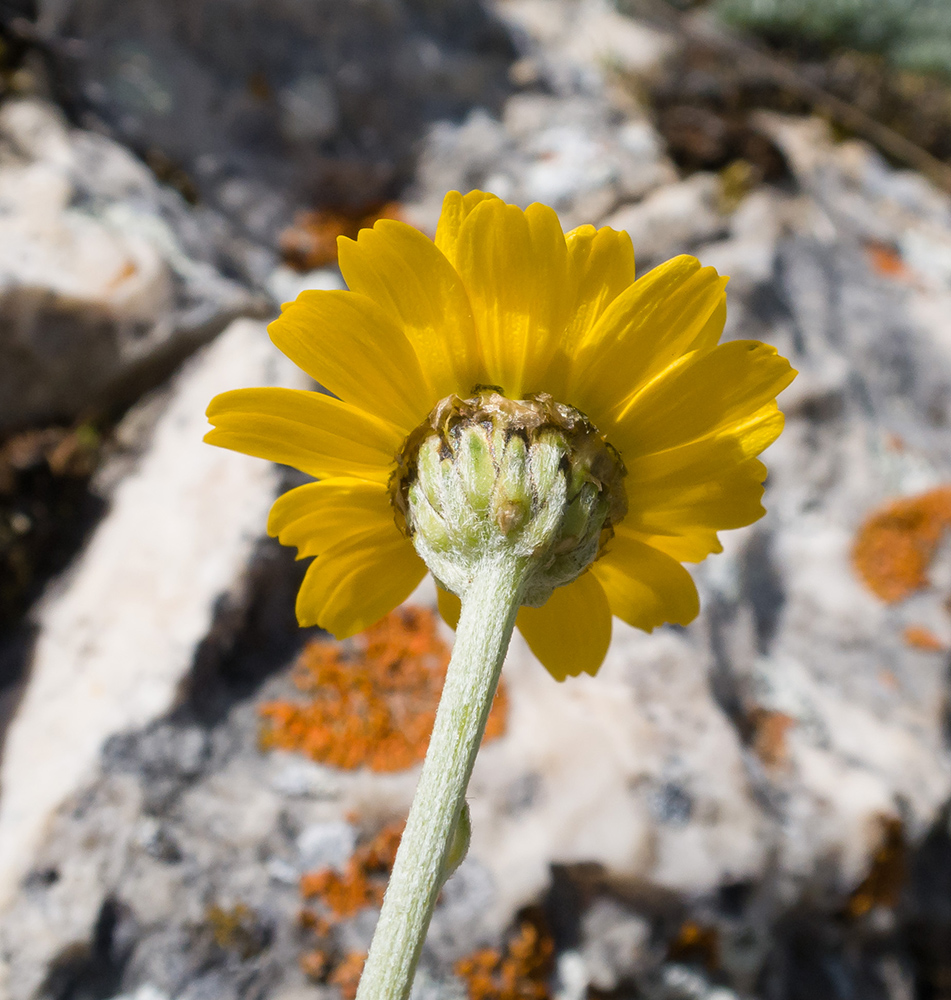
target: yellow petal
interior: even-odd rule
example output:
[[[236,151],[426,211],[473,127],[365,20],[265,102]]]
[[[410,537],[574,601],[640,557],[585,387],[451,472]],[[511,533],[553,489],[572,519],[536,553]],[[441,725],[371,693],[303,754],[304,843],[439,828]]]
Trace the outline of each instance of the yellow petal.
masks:
[[[464,195],[457,191],[449,191],[444,198],[435,236],[435,244],[454,267],[456,263],[459,235],[463,222],[472,210],[483,201],[496,201],[501,203],[501,199],[490,193],[474,190]]]
[[[209,443],[294,467],[316,477],[351,476],[383,483],[387,481],[403,438],[402,432],[386,421],[322,393],[276,387],[234,390],[216,396],[207,409],[208,418],[215,427],[204,438]]]
[[[635,281],[634,253],[629,234],[604,227],[600,229],[588,225],[576,228],[565,235],[568,253],[565,316],[563,335],[552,342],[549,357],[538,359],[539,374],[537,383],[558,400],[570,398],[575,355],[607,307]]]
[[[774,400],[750,413],[747,419],[712,428],[710,433],[685,444],[647,454],[638,454],[629,448],[626,458],[627,475],[624,482],[634,484],[635,488],[680,476],[685,477],[684,482],[706,480],[727,469],[744,463],[758,455],[776,439],[782,431],[784,418]]]
[[[456,630],[461,611],[461,604],[460,600],[457,596],[437,585],[437,601],[439,613],[448,626],[454,630]]]
[[[590,332],[607,307],[635,281],[635,265],[634,250],[629,234],[606,227],[597,230],[592,226],[581,226],[566,234],[569,280],[572,286],[573,300],[569,305],[568,339],[573,345]]]
[[[694,528],[684,535],[650,535],[631,531],[630,534],[638,540],[670,556],[678,562],[700,562],[710,554],[722,552],[723,548],[715,531],[711,529]],[[627,533],[622,525],[621,533]]]
[[[754,341],[730,341],[706,353],[698,351],[682,359],[638,393],[619,416],[617,425],[610,430],[611,441],[624,457],[656,452],[675,447],[714,433],[741,433],[746,424],[757,421],[760,409],[772,403],[776,396],[796,376],[787,360],[779,356],[774,347]]]
[[[381,307],[365,296],[350,291],[305,291],[267,328],[274,344],[303,370],[336,396],[369,412],[382,414],[407,432],[417,426],[427,414],[438,398],[422,373],[418,359],[407,337]]]
[[[342,238],[338,242],[339,265],[349,288],[370,298],[397,322],[416,351],[421,368],[438,399],[455,392],[467,397],[476,383],[484,380],[468,297],[459,275],[434,243],[412,226],[392,220],[380,220],[371,228],[362,229],[356,241]]]
[[[498,385],[509,398],[521,398],[528,392],[547,391],[543,376],[554,347],[561,341],[565,319],[567,268],[567,244],[554,210],[535,203],[524,211],[493,198],[480,201],[464,218],[457,237],[454,264],[468,292],[489,384]]]
[[[709,350],[719,338],[723,326],[710,323],[711,317],[722,314],[725,282],[712,267],[702,268],[695,258],[681,255],[650,271],[614,299],[579,346],[573,369],[573,382],[569,401],[602,423],[607,402],[621,402],[687,352],[694,350]]]
[[[774,402],[760,409],[749,421],[682,446],[647,456],[628,456],[628,472],[625,481],[629,507],[628,514],[619,530],[632,532],[643,541],[681,561],[697,562],[713,552],[723,551],[715,532],[724,529],[743,526],[757,520],[764,512],[760,501],[767,469],[754,458],[778,436],[783,427],[783,416]]]
[[[632,626],[648,631],[663,623],[689,624],[699,612],[699,598],[691,576],[678,561],[625,532],[622,524],[608,545],[606,553],[593,564],[592,571],[602,585],[613,613]]]
[[[308,484],[289,491],[278,498],[272,506],[268,521],[268,533],[279,538],[282,544],[298,547],[298,558],[317,555],[343,540],[377,532],[384,527],[398,534],[387,487],[380,483],[341,477]]]
[[[341,639],[351,636],[373,624],[408,598],[425,574],[426,568],[409,541],[393,527],[380,525],[374,531],[340,542],[319,555],[308,569],[297,598],[296,610],[299,623],[303,626],[317,625]]]
[[[783,418],[774,403],[761,410],[755,424],[736,433],[714,434],[688,444],[650,455],[629,457],[625,481],[629,510],[624,525],[640,532],[678,534],[695,527],[722,529],[739,527],[753,522],[764,513],[760,501],[767,468],[753,457],[777,436],[782,428]]]
[[[741,466],[725,470],[712,479],[698,482],[679,477],[641,489],[636,494],[638,505],[623,522],[636,530],[651,533],[678,533],[695,526],[710,527],[716,530],[736,528],[750,524],[766,513],[760,502],[767,468],[757,460],[753,459]]]
[[[568,676],[576,676],[583,672],[594,675],[600,667],[610,643],[612,630],[611,613],[603,588],[591,572],[586,572],[572,583],[556,589],[545,605],[539,608],[523,607],[519,610],[516,624],[534,654],[556,679],[562,681]]]

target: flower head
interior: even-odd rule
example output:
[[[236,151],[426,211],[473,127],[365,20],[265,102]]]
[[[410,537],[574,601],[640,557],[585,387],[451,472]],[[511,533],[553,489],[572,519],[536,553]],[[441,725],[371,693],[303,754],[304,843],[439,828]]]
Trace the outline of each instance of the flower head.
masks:
[[[677,257],[635,280],[632,243],[626,233],[586,225],[564,234],[553,209],[536,204],[523,211],[487,193],[448,194],[434,241],[405,223],[384,219],[352,240],[340,239],[339,263],[350,291],[304,291],[268,329],[275,345],[332,394],[270,388],[234,390],[214,398],[209,408],[209,442],[296,467],[318,479],[277,499],[267,529],[305,557],[313,557],[297,599],[298,620],[345,638],[369,626],[410,595],[427,571],[406,521],[406,505],[428,432],[475,415],[466,426],[478,428],[480,408],[526,420],[542,437],[526,436],[526,457],[552,426],[585,462],[600,460],[603,473],[586,466],[566,502],[574,501],[577,542],[594,562],[570,583],[536,591],[539,607],[522,606],[516,624],[537,656],[556,677],[598,670],[610,641],[612,614],[647,631],[664,622],[688,624],[698,612],[697,590],[683,565],[721,550],[716,532],[758,520],[766,468],[755,457],[779,435],[784,421],[774,398],[796,374],[772,347],[755,341],[719,342],[726,316],[725,279],[690,256]],[[523,528],[517,491],[495,511],[500,526]],[[449,620],[457,613],[458,601],[441,589],[440,609]],[[546,541],[554,557],[564,552],[564,525]],[[603,455],[617,458],[609,470]]]

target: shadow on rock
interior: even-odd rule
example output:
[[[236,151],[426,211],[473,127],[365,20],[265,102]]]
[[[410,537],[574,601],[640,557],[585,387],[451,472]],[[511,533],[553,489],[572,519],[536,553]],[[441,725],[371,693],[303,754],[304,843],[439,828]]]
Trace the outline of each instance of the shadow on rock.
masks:
[[[429,122],[460,117],[476,105],[497,111],[507,91],[507,70],[515,55],[506,31],[478,5],[458,0],[437,3],[415,0],[298,4],[212,0],[196,5],[178,0],[159,9],[147,1],[79,2],[59,6],[39,28],[49,36],[61,99],[84,125],[104,130],[187,183],[194,195],[222,210],[257,238],[270,243],[295,208],[317,204],[356,207],[393,198],[412,177],[417,147]]]

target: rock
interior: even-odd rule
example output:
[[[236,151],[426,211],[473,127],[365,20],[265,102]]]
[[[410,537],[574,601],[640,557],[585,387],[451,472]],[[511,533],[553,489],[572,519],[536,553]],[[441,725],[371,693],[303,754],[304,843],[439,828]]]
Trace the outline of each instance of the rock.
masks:
[[[649,1000],[737,1000],[736,994],[731,990],[725,988],[712,986],[701,973],[687,966],[672,963],[664,967],[645,992]]]
[[[604,96],[602,68],[577,55],[564,34],[582,8],[572,4],[503,4],[508,23],[521,25],[523,91],[499,108],[433,128],[423,152],[416,207],[425,214],[451,178],[503,185],[519,201],[544,189],[569,221],[596,203],[631,231],[641,263],[687,249],[733,273],[727,336],[774,342],[802,373],[781,401],[788,429],[768,453],[767,518],[723,537],[724,551],[694,569],[703,611],[694,625],[645,635],[619,624],[600,675],[555,684],[516,638],[506,664],[507,733],[481,750],[469,791],[473,833],[469,856],[445,886],[423,957],[416,998],[462,995],[453,963],[481,946],[502,949],[512,922],[540,912],[551,926],[557,995],[576,1000],[592,989],[666,1000],[734,1000],[739,996],[906,996],[946,974],[949,940],[951,757],[947,741],[948,549],[939,552],[929,585],[901,603],[883,604],[853,568],[852,546],[863,521],[882,501],[951,482],[951,340],[946,329],[951,293],[941,250],[951,232],[951,199],[855,143],[836,144],[817,122],[772,118],[761,123],[788,159],[794,178],[781,190],[762,186],[734,205],[721,204],[718,178],[703,173],[652,191],[669,168],[646,121]],[[0,819],[52,786],[14,843],[17,862],[0,939],[10,1000],[32,1000],[44,982],[110,983],[113,997],[147,989],[169,997],[304,996],[298,875],[312,865],[344,866],[356,838],[406,814],[417,772],[339,771],[259,748],[259,705],[289,692],[285,673],[296,639],[261,640],[252,614],[213,615],[213,600],[238,580],[278,479],[252,460],[205,451],[200,464],[174,434],[173,412],[188,426],[218,385],[267,381],[261,332],[242,325],[247,351],[214,347],[184,378],[137,470],[118,478],[112,510],[61,596],[48,599],[33,680],[7,744]],[[138,617],[120,613],[105,598],[131,594],[126,519],[148,521],[157,546]],[[366,905],[334,929],[333,948],[363,951],[377,915]],[[622,143],[642,151],[655,180],[623,181]],[[312,79],[299,93],[317,95],[308,136],[330,127],[333,109]],[[110,530],[122,543],[100,578],[89,570]],[[141,638],[164,608],[188,633]],[[908,626],[927,625],[939,639],[934,649],[908,642]],[[83,692],[76,662],[99,673],[100,690]],[[219,656],[194,653],[209,630]],[[215,939],[224,914],[239,938]],[[292,276],[279,271],[271,288],[291,288]],[[432,585],[413,600],[433,603]],[[334,273],[302,278],[332,284]]]
[[[483,919],[485,909],[494,905],[497,893],[495,877],[486,862],[471,855],[466,857],[445,885],[427,939],[427,951],[437,957],[444,965],[448,965],[470,952],[478,945],[494,944],[498,935],[497,928],[487,928]]]
[[[408,194],[407,214],[425,229],[434,230],[445,191],[483,188],[522,206],[538,200],[556,208],[566,228],[599,221],[619,204],[640,198],[677,177],[644,110],[608,84],[611,70],[648,76],[671,52],[670,39],[597,0],[572,0],[556,4],[529,0],[507,0],[496,7],[519,45],[521,58],[511,72],[525,89],[506,98],[497,115],[481,107],[472,111],[463,122],[439,121],[428,130],[420,152],[415,181]]]
[[[170,390],[168,402],[137,468],[116,487],[109,513],[70,572],[51,589],[36,614],[38,636],[27,688],[7,735],[0,778],[0,908],[8,906],[17,884],[31,863],[31,851],[58,806],[88,778],[108,737],[143,725],[169,711],[225,596],[237,589],[279,482],[272,467],[202,444],[205,405],[216,391],[246,384],[293,382],[302,378],[296,368],[275,353],[260,323],[240,321],[188,366]],[[137,765],[153,783],[191,781],[200,773],[209,750],[204,731],[193,729],[172,734],[160,728],[139,744]],[[113,742],[109,753],[115,760],[128,753]]]
[[[330,268],[311,271],[302,274],[282,265],[273,271],[267,280],[267,289],[273,301],[279,304],[292,301],[303,291],[312,289],[317,290],[327,290],[342,289],[346,287],[338,270]]]
[[[538,73],[561,95],[582,89],[592,94],[604,89],[607,68],[618,70],[636,77],[649,78],[656,74],[675,49],[676,41],[670,34],[623,14],[613,5],[603,0],[569,0],[554,5],[543,0],[503,0],[498,5],[498,12],[520,39],[526,55],[539,65]]]
[[[675,176],[647,122],[635,115],[624,115],[604,99],[577,94],[565,99],[536,93],[515,94],[504,106],[501,122],[479,109],[461,125],[442,123],[432,129],[420,155],[418,180],[411,193],[407,213],[425,227],[433,230],[445,190],[481,187],[511,202],[526,205],[539,200],[556,208],[566,228],[601,218],[620,202],[638,198]]]
[[[471,853],[492,872],[496,898],[482,912],[490,927],[504,926],[514,912],[544,891],[552,864],[597,863],[618,880],[643,880],[671,892],[710,892],[723,880],[756,878],[765,862],[763,818],[750,797],[742,752],[734,731],[709,694],[701,650],[688,638],[668,631],[651,637],[615,622],[615,638],[598,678],[580,678],[568,684],[552,684],[519,638],[515,640],[505,668],[510,704],[507,738],[482,748],[468,792],[473,827]],[[717,771],[711,774],[701,761],[717,760]]]
[[[259,0],[210,0],[196,13],[186,1],[166,5],[158,18],[150,1],[76,2],[45,7],[43,32],[59,41],[82,38],[81,51],[53,44],[64,91],[84,112],[84,124],[104,130],[179,176],[206,203],[216,207],[261,242],[276,248],[278,232],[290,223],[296,209],[318,204],[359,208],[392,199],[412,177],[416,145],[425,128],[435,120],[461,117],[474,106],[496,107],[508,88],[506,72],[514,54],[507,32],[480,5],[458,0],[432,4],[406,0],[369,0],[356,6],[344,0],[278,7]]]
[[[133,992],[114,998],[114,1000],[170,1000],[169,995],[149,984],[144,984]]]
[[[311,824],[304,828],[298,836],[296,842],[301,873],[312,870],[327,868],[344,869],[356,846],[357,832],[352,824],[342,821],[330,821]]]
[[[584,1000],[588,995],[589,979],[587,967],[583,957],[577,951],[569,949],[558,956],[555,973],[555,980],[557,985],[556,994],[559,1000]]]
[[[638,203],[621,207],[607,218],[604,224],[630,234],[639,262],[647,269],[678,254],[695,252],[697,247],[727,233],[728,222],[718,209],[719,182],[715,175],[698,173],[678,183],[665,185],[650,194]]]
[[[809,153],[822,159],[822,176],[803,173],[799,192],[760,190],[720,218],[715,241],[701,213],[683,214],[685,244],[738,269],[728,335],[764,337],[788,353],[804,374],[784,398],[788,429],[771,451],[767,520],[724,536],[725,551],[695,569],[704,609],[697,624],[648,636],[616,623],[614,642],[600,675],[555,685],[516,638],[505,669],[509,701],[508,734],[481,751],[468,794],[474,831],[469,857],[446,885],[424,955],[426,983],[453,984],[452,962],[476,946],[495,945],[517,912],[562,886],[549,912],[577,928],[560,939],[557,968],[562,997],[634,986],[657,1000],[724,1000],[751,992],[763,976],[805,976],[820,1000],[836,996],[824,968],[853,983],[870,968],[901,985],[901,921],[929,921],[936,927],[927,954],[941,955],[944,912],[923,893],[906,910],[882,889],[867,916],[842,917],[871,873],[898,856],[919,885],[941,885],[951,852],[942,818],[951,794],[951,764],[945,740],[943,655],[908,646],[902,629],[921,620],[949,630],[938,584],[902,605],[886,606],[862,585],[850,566],[850,546],[863,515],[883,499],[949,480],[951,455],[946,439],[951,361],[937,313],[948,293],[939,282],[881,279],[863,241],[898,209],[881,176],[870,190],[853,181],[857,152],[828,144]],[[337,771],[257,749],[256,705],[284,682],[275,676],[258,695],[234,697],[227,710],[199,721],[193,709],[150,722],[162,709],[114,720],[98,774],[92,748],[69,788],[82,790],[59,810],[30,861],[32,873],[7,911],[4,944],[12,1000],[25,1000],[49,969],[89,941],[109,904],[126,915],[114,948],[129,947],[120,987],[128,992],[146,984],[177,997],[200,989],[231,997],[242,980],[298,989],[293,917],[300,905],[296,877],[312,863],[341,865],[352,844],[350,815],[369,825],[406,814],[416,775]],[[201,931],[211,904],[248,907],[268,944],[252,959],[210,958]],[[365,949],[376,915],[366,907],[338,929],[341,948]],[[933,192],[893,217],[942,226]],[[719,987],[693,967],[695,939],[717,950]],[[810,185],[829,182],[856,200],[847,213],[811,193]],[[846,961],[875,926],[882,955]],[[11,745],[6,765],[33,776]],[[269,671],[286,663],[287,652],[271,655]],[[37,716],[20,715],[24,734]],[[264,489],[254,523],[263,524]],[[709,193],[709,177],[691,182]]]
[[[623,982],[633,982],[637,973],[642,972],[647,962],[647,950],[650,934],[650,923],[607,897],[595,901],[585,914],[582,923],[583,946],[580,954],[585,966],[587,983],[599,991],[612,992]]]
[[[31,423],[74,418],[125,405],[166,377],[186,355],[215,336],[236,316],[261,309],[261,301],[218,271],[214,229],[202,230],[178,195],[162,189],[149,171],[123,148],[100,136],[67,127],[59,111],[39,100],[24,99],[5,102],[0,116],[0,432]]]

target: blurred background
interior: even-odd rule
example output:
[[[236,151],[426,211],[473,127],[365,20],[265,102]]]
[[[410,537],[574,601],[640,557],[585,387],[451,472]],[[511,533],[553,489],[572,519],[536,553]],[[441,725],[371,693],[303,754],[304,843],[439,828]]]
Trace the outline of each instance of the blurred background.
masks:
[[[692,626],[637,633],[619,623],[602,673],[555,684],[516,637],[470,793],[472,851],[442,892],[413,997],[425,1000],[951,1000],[951,544],[951,5],[945,0],[276,0],[3,0],[0,4],[0,999],[29,1000],[351,1000],[428,735],[451,643],[425,584],[408,605],[346,644],[295,625],[292,605],[303,568],[263,533],[269,505],[299,474],[201,444],[208,399],[238,385],[308,386],[268,342],[264,325],[301,288],[341,288],[334,239],[389,216],[433,232],[444,192],[482,187],[512,202],[553,204],[566,228],[589,222],[630,232],[641,272],[683,251],[731,276],[727,335],[773,342],[801,373],[781,399],[788,429],[768,453],[767,517],[723,538],[725,551],[694,568],[703,610]]]

